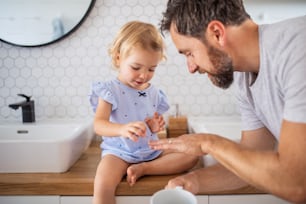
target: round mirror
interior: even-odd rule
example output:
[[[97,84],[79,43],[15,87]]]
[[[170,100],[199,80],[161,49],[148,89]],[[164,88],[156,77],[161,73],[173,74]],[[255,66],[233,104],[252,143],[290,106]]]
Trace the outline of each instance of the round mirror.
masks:
[[[95,0],[0,0],[0,40],[10,44],[29,47],[46,45],[57,41],[67,36],[81,24],[88,14],[94,4]]]

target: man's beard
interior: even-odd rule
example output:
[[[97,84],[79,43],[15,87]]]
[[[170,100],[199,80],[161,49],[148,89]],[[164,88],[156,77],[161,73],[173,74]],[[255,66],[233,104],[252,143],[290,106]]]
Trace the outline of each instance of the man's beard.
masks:
[[[210,77],[209,77],[213,84],[223,89],[227,89],[233,83],[234,77],[234,71],[233,67],[232,60],[226,53],[211,46],[208,46],[208,55],[211,62],[216,71],[216,73],[212,74],[213,73],[209,73]]]

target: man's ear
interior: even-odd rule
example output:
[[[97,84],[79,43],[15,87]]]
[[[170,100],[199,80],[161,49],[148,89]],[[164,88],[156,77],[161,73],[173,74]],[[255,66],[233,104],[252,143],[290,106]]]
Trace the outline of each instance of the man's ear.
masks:
[[[224,24],[219,21],[215,20],[214,20],[210,22],[207,27],[206,36],[209,42],[216,45],[223,47],[225,43],[225,28]]]

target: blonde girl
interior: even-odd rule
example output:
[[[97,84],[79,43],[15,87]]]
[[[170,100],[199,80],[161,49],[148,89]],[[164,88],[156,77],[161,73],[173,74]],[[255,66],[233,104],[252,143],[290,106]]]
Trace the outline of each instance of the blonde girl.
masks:
[[[157,151],[150,148],[148,142],[152,140],[158,140],[157,133],[163,129],[165,124],[162,116],[169,108],[166,96],[162,91],[152,85],[150,82],[160,61],[165,58],[164,50],[165,46],[162,38],[156,27],[150,24],[137,21],[133,21],[126,24],[120,29],[109,50],[113,65],[118,71],[118,75],[115,79],[104,82],[93,83],[90,98],[91,104],[95,112],[94,127],[96,134],[102,136],[103,140],[101,144],[102,154],[102,158],[97,169],[94,184],[94,204],[115,204],[115,193],[117,186],[125,175],[128,183],[133,186],[138,178],[145,175],[155,175],[179,173],[189,169],[196,163],[196,157],[187,156],[181,153],[167,152]]]

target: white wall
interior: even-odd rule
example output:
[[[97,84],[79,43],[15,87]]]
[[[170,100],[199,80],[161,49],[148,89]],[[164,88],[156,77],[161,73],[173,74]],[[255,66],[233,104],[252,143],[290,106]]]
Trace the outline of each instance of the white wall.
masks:
[[[304,0],[244,0],[246,9],[251,15],[253,20],[260,24],[263,23],[271,23],[285,19],[303,15],[306,15],[306,1]]]
[[[15,95],[22,93],[31,95],[36,102],[36,119],[55,118],[80,118],[93,116],[87,98],[90,82],[98,80],[106,80],[114,77],[116,73],[110,67],[110,60],[107,54],[107,46],[112,40],[114,35],[123,24],[130,20],[142,20],[158,25],[167,2],[166,0],[97,0],[95,6],[87,19],[79,29],[67,38],[57,43],[48,46],[35,48],[24,48],[13,46],[0,42],[0,120],[21,120],[21,110],[14,111],[8,108],[8,104],[22,100]],[[171,104],[178,103],[182,114],[193,116],[227,116],[238,115],[232,89],[226,91],[213,87],[205,75],[192,75],[188,73],[183,56],[178,55],[169,37],[166,37],[168,56],[168,60],[157,69],[153,82],[167,93]],[[265,1],[245,0],[249,11],[255,15],[254,19],[262,23],[268,21],[270,13],[275,7],[273,14],[283,17],[285,12],[278,6],[285,4],[286,12],[292,14],[302,13],[306,14],[306,2],[302,1]],[[265,15],[262,17],[259,11],[263,11]]]

